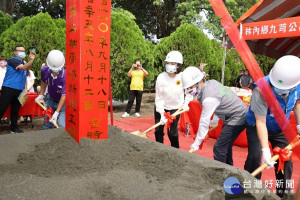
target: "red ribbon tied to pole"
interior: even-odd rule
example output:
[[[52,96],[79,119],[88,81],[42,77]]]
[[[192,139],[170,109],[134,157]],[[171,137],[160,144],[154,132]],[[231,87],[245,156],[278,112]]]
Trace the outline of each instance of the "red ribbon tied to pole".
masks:
[[[50,107],[47,108],[47,109],[43,111],[43,115],[46,116],[47,116],[46,121],[48,124],[49,119],[53,118],[52,117],[53,112],[54,113],[53,109]]]
[[[290,150],[286,149],[287,148],[282,148],[276,147],[273,149],[273,153],[276,155],[279,155],[279,163],[277,173],[280,171],[283,173],[284,173],[284,162],[290,160],[291,154]]]
[[[173,117],[170,113],[171,112],[165,112],[164,115],[167,120],[166,126],[167,124],[167,129],[170,130],[170,126],[173,122],[174,119],[176,119],[176,116]]]

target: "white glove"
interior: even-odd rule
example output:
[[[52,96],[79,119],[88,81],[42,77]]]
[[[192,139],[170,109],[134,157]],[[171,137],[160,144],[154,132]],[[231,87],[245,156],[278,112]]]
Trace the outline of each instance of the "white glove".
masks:
[[[212,120],[211,120],[209,125],[210,127],[214,127],[218,126],[219,118],[215,113],[214,116]]]
[[[188,105],[184,104],[183,103],[182,109],[188,111],[190,110],[188,109],[190,109]]]
[[[194,142],[190,147],[191,150],[193,150],[192,153],[198,151],[199,149],[200,144],[202,143],[203,139],[197,139],[197,136]]]
[[[53,114],[51,119],[49,120],[50,122],[55,121],[56,123],[57,119],[57,118],[59,114],[59,112],[55,111],[55,113]]]
[[[267,163],[269,166],[266,168],[269,169],[275,166],[274,165],[274,164],[278,163],[274,161],[270,161],[271,157],[271,153],[269,148],[262,148],[262,163]]]
[[[39,102],[44,99],[44,95],[39,95],[36,99],[35,97],[35,101],[38,101]]]
[[[187,110],[189,110],[189,106],[188,105],[190,102],[191,101],[193,100],[193,96],[190,94],[186,94],[185,96],[184,103],[182,107],[182,109],[189,111]]]
[[[166,122],[167,124],[167,120],[168,121],[164,115],[164,113],[161,113],[161,117],[160,122],[163,122],[163,126]]]
[[[297,125],[297,129],[299,136],[300,134],[300,125]]]

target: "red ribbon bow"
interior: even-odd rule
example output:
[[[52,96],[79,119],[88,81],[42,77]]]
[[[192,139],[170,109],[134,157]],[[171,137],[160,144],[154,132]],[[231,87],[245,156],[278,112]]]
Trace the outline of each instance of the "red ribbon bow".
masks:
[[[165,112],[164,115],[167,120],[166,126],[167,124],[167,129],[170,130],[170,126],[173,122],[174,119],[176,119],[176,116],[173,117],[170,113],[171,112]]]
[[[283,173],[284,173],[284,162],[290,160],[291,154],[291,153],[288,149],[284,148],[275,147],[273,150],[273,152],[275,155],[279,155],[279,163],[277,173],[280,171]]]
[[[53,112],[54,113],[53,109],[50,107],[47,108],[47,109],[43,111],[43,115],[48,117],[45,119],[48,124],[49,119],[53,118],[52,117]]]
[[[209,139],[209,135],[207,134],[202,142],[199,147],[199,151],[200,150],[202,149],[205,142]]]

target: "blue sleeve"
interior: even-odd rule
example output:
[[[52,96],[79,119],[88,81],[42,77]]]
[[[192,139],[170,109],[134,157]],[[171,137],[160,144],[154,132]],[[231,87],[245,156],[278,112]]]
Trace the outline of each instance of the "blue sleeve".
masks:
[[[16,69],[16,67],[22,64],[23,64],[22,61],[19,60],[14,58],[12,58],[8,60],[7,63],[7,64],[15,69]]]

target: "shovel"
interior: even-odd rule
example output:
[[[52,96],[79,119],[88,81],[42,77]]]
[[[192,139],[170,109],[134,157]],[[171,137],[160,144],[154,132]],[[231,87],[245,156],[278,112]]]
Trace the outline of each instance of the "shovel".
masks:
[[[163,122],[160,122],[156,124],[146,130],[147,131],[142,132],[138,130],[139,131],[135,131],[130,134],[133,134],[147,139],[148,138],[146,134],[146,133],[159,126],[163,124]],[[172,117],[174,117],[182,113],[188,111],[186,110],[181,110],[181,108],[179,108],[176,112],[172,114]]]
[[[203,143],[207,140],[206,137],[208,137],[208,135],[206,135],[206,136],[202,143],[201,144],[199,149],[201,150],[202,148]],[[208,133],[214,130],[218,125],[218,124],[215,126],[214,126],[208,130]],[[193,153],[194,151],[194,150],[192,147],[189,151],[189,153]]]
[[[298,136],[300,135],[296,136],[292,142],[287,146],[284,148],[289,150],[291,151],[294,148],[300,144],[300,136]],[[268,167],[268,164],[264,163],[253,172],[250,174],[253,175],[254,177],[256,176]],[[275,155],[269,160],[271,161],[275,161],[279,159],[279,155]]]
[[[36,102],[45,112],[47,110],[46,106],[39,101],[35,100],[35,104]],[[52,120],[51,122],[56,128],[60,128],[59,127],[56,122],[57,121]]]

